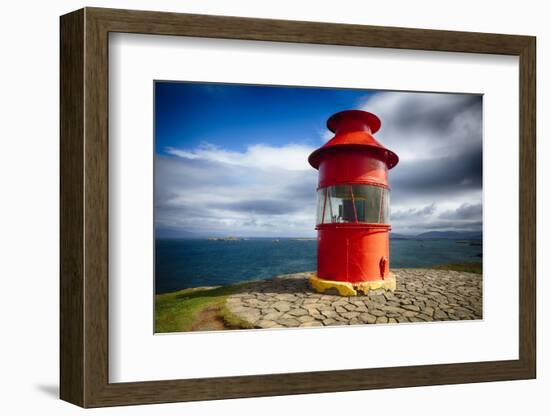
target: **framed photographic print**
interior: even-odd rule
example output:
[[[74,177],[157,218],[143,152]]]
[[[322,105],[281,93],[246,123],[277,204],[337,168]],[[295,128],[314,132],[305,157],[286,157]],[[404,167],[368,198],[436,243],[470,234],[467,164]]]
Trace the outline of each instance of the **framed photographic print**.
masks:
[[[534,378],[536,374],[535,291],[535,37],[90,8],[61,16],[61,399],[89,407],[477,382]]]

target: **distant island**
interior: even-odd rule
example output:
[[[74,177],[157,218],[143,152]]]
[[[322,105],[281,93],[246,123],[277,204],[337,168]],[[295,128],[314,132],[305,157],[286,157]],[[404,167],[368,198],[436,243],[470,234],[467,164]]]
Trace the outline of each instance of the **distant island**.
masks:
[[[209,237],[208,240],[215,241],[238,241],[247,240],[247,238],[237,237],[232,236],[228,236],[226,237]]]

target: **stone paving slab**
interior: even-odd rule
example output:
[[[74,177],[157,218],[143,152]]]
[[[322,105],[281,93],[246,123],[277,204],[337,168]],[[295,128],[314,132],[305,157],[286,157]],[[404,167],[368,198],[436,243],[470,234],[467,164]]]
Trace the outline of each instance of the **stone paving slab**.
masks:
[[[368,295],[347,297],[327,293],[319,294],[311,289],[308,280],[311,273],[298,273],[281,276],[271,279],[254,282],[244,288],[242,292],[231,295],[227,300],[228,309],[238,317],[247,321],[256,328],[317,327],[321,326],[378,324],[482,319],[482,275],[463,272],[428,269],[391,269],[397,279],[397,287],[394,293],[383,290],[370,291]]]

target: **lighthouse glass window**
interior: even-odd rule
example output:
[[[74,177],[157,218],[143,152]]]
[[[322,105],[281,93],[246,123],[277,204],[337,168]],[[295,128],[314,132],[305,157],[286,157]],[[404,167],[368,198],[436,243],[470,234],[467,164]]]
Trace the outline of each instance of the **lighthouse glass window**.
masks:
[[[482,318],[482,95],[467,94],[170,81],[154,82],[154,127],[155,333],[259,329],[276,330],[295,327],[320,329],[332,325],[425,324]]]
[[[339,223],[343,222],[362,223],[375,223],[384,224],[389,223],[389,212],[390,194],[388,189],[382,187],[362,184],[356,184],[352,185],[339,185],[318,189],[317,212],[317,224]]]

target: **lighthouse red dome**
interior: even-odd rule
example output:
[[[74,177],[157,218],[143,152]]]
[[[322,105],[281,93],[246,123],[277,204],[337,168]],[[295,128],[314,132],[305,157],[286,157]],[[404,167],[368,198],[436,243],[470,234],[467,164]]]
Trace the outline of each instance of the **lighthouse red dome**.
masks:
[[[335,136],[324,145],[315,151],[309,156],[308,161],[314,168],[318,169],[324,154],[330,151],[337,151],[344,148],[348,150],[356,150],[359,152],[367,151],[384,161],[389,169],[393,168],[398,162],[399,158],[394,152],[386,148],[373,137],[373,134],[377,132],[381,126],[381,121],[377,116],[369,112],[358,110],[346,110],[335,114],[330,117],[327,122],[327,126],[329,130],[335,133]]]

